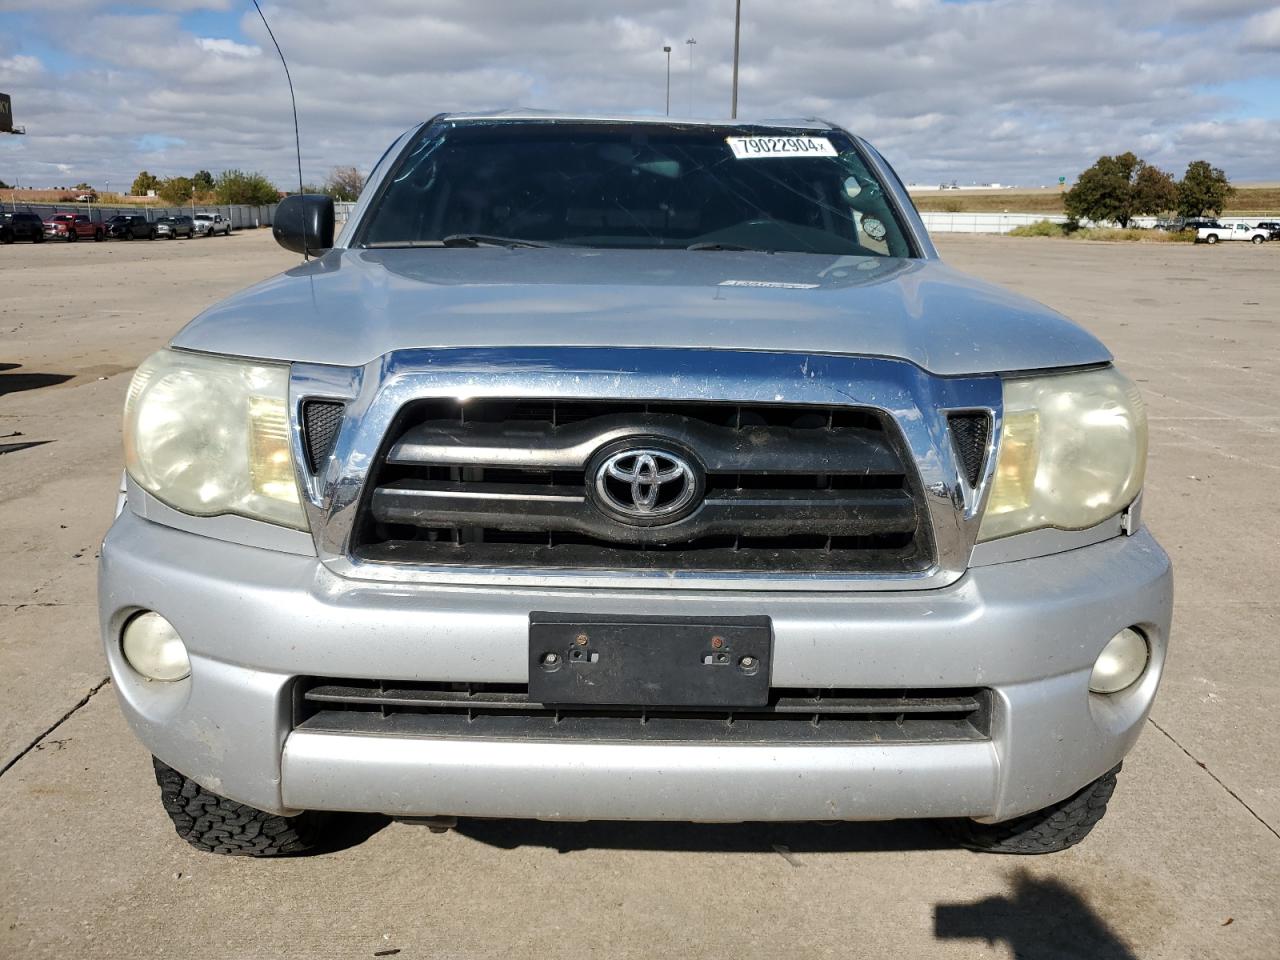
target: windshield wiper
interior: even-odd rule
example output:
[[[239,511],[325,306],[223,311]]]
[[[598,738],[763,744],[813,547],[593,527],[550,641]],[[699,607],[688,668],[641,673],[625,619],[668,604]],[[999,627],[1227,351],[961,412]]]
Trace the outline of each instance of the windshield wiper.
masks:
[[[509,248],[520,247],[545,247],[551,245],[543,242],[479,234],[453,234],[440,239],[427,239],[371,242],[364,245],[367,249],[384,249],[457,247],[504,246]]]
[[[452,234],[443,238],[440,242],[445,247],[503,246],[510,247],[545,247],[549,244],[536,241],[483,234]]]
[[[773,253],[774,251],[761,248],[729,243],[709,241],[710,242],[697,242],[689,245],[684,249],[692,251],[728,251]]]

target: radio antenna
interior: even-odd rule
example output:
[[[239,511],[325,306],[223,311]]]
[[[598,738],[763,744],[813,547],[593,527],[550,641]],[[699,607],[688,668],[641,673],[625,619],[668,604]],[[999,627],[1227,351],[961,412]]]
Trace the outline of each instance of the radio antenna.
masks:
[[[287,62],[270,26],[257,0],[251,0],[259,15],[278,54],[285,72],[291,98],[294,125],[299,191],[299,195],[305,193],[302,174],[300,140],[296,102],[296,98]],[[304,261],[309,260],[305,234],[304,235]]]

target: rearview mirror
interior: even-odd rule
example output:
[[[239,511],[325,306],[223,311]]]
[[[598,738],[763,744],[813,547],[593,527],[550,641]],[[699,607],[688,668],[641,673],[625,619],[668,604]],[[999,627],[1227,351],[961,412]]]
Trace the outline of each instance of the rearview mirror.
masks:
[[[286,197],[279,203],[273,219],[272,229],[274,238],[283,247],[293,252],[305,254],[319,254],[333,247],[335,224],[334,200],[326,195],[301,194]]]

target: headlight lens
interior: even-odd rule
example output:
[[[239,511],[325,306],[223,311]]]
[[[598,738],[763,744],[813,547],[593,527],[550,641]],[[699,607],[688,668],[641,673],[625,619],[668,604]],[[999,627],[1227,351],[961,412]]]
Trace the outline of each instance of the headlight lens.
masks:
[[[1006,380],[1003,387],[1004,412],[995,477],[977,539],[984,541],[1041,528],[1079,530],[1094,526],[1128,506],[1140,492],[1144,480],[1147,449],[1147,424],[1144,406],[1135,386],[1120,372],[1110,367],[1089,372]]]
[[[130,476],[143,488],[174,509],[201,516],[236,514],[300,529],[307,529],[290,446],[287,367],[162,349],[144,362],[135,373],[126,400],[124,430],[126,465]]]

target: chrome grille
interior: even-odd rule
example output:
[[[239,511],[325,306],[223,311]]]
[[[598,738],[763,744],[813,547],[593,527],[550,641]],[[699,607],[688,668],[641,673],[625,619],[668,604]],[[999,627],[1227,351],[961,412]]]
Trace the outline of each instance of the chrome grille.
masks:
[[[911,573],[928,568],[934,556],[916,475],[895,428],[874,411],[847,407],[722,403],[676,403],[484,398],[465,402],[439,399],[412,402],[396,418],[375,464],[353,530],[351,553],[362,561],[494,567],[730,571]],[[601,511],[591,499],[587,466],[611,442],[662,442],[690,452],[706,474],[701,506],[677,522],[646,526],[627,524]]]

